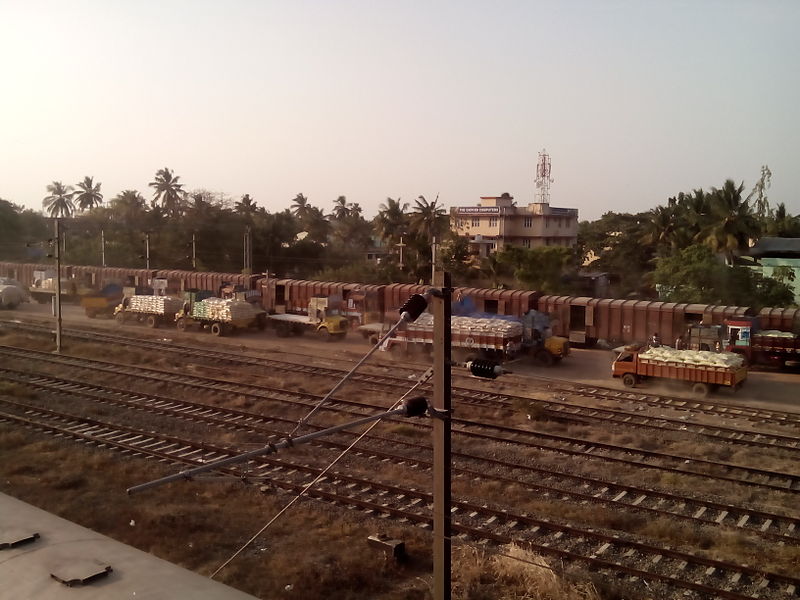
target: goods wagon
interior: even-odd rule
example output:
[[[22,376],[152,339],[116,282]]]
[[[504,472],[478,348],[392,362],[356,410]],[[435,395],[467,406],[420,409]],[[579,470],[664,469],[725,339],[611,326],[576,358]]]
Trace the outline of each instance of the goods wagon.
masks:
[[[342,306],[342,314],[349,320],[352,327],[382,320],[384,312],[382,291],[387,286],[337,282],[309,281],[303,280],[266,278],[261,280],[262,306],[267,312],[274,314],[292,314],[303,315],[308,314],[308,308],[313,298],[328,298]]]
[[[700,304],[671,303],[656,301],[603,299],[587,297],[555,296],[544,295],[538,299],[538,310],[549,313],[553,321],[553,333],[567,338],[574,343],[581,343],[591,346],[599,339],[604,339],[612,343],[628,343],[643,342],[656,333],[668,344],[684,333],[689,326],[695,324],[722,325],[727,318],[749,314],[751,309],[743,307],[720,306]]]

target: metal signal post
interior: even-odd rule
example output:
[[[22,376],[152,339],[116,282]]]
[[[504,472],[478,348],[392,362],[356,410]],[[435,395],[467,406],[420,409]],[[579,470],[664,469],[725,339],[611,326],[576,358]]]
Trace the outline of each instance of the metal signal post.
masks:
[[[55,292],[55,296],[54,300],[55,304],[56,322],[56,353],[60,353],[62,349],[62,326],[61,303],[61,235],[60,222],[59,218],[55,218],[55,257],[56,263]]]
[[[433,286],[439,290],[432,297],[432,310],[434,317],[433,407],[434,411],[432,422],[433,430],[434,520],[434,600],[448,600],[451,596],[451,568],[452,564],[451,547],[452,524],[451,519],[451,387],[451,278],[449,272],[433,271]]]

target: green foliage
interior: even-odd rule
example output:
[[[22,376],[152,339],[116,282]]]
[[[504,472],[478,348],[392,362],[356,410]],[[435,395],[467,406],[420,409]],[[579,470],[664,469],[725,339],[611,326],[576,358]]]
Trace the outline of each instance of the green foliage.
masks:
[[[728,267],[707,246],[696,244],[668,256],[657,259],[653,278],[664,300],[672,302],[707,303],[759,307],[769,306],[782,307],[792,305],[794,295],[791,289],[783,283],[772,278],[766,277],[750,268],[741,266]]]
[[[575,251],[571,248],[552,246],[545,246],[532,249],[513,247],[509,248],[498,254],[497,261],[500,265],[507,265],[512,268],[514,277],[527,288],[541,291],[545,293],[556,293],[563,290],[565,286],[565,274],[574,269],[575,259]]]
[[[614,276],[615,282],[612,295],[618,297],[626,297],[633,294],[652,296],[652,291],[646,282],[646,276],[652,269],[652,260],[656,253],[655,244],[646,242],[649,224],[649,213],[628,214],[607,212],[596,222],[580,222],[578,230],[578,254],[583,265],[593,271],[608,272]]]

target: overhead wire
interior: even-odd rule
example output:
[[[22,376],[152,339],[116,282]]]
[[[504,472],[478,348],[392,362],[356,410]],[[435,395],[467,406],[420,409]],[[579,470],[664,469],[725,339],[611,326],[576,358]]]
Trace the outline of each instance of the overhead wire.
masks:
[[[320,473],[299,492],[277,513],[257,532],[238,549],[210,575],[212,579],[237,557],[259,537],[279,518],[304,496],[306,492],[318,482],[353,448],[376,427],[379,421],[375,421],[334,458],[328,466],[323,469]],[[428,369],[405,394],[393,403],[389,410],[396,408],[412,393],[432,376],[432,370]]]

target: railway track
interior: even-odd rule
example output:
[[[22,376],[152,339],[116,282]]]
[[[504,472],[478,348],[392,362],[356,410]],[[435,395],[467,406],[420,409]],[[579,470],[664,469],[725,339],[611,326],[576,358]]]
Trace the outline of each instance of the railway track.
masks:
[[[777,426],[800,427],[800,413],[772,411],[667,397],[636,394],[632,392],[578,385],[547,379],[548,390],[556,399],[544,400],[490,391],[482,391],[453,387],[453,400],[481,406],[515,408],[522,400],[557,418],[567,418],[586,423],[612,424],[655,431],[664,430],[693,434],[702,438],[727,441],[732,444],[800,450],[800,437],[781,433],[692,422],[688,419],[648,415],[596,406],[585,407],[558,397],[558,393],[567,393],[597,399],[631,403],[638,409],[644,404],[696,413],[711,414]],[[91,341],[101,341],[182,354],[193,357],[330,377],[339,379],[348,370],[297,364],[292,362],[189,347],[181,347],[151,340],[132,339],[91,332],[69,330],[69,334]],[[356,373],[351,377],[352,381],[398,389],[407,388],[408,378],[382,374]],[[430,387],[423,386],[422,391],[429,391]]]
[[[471,541],[486,540],[498,543],[518,543],[544,555],[575,563],[625,581],[627,585],[651,597],[710,597],[736,600],[768,597],[779,600],[797,597],[800,579],[745,565],[716,560],[662,546],[630,540],[584,528],[563,525],[547,520],[469,502],[454,502],[452,506],[453,529],[455,534]],[[230,456],[236,449],[161,434],[10,401],[4,401],[5,410],[0,413],[0,421],[28,428],[128,455],[151,458],[174,465],[195,466]],[[427,493],[401,486],[378,483],[337,472],[332,472],[306,494],[314,499],[430,528],[432,497]],[[310,478],[319,474],[320,468],[263,458],[252,460],[244,470],[229,468],[223,471],[229,474],[258,480],[272,488],[298,493]]]
[[[542,450],[630,465],[640,468],[656,468],[679,474],[708,478],[723,482],[793,493],[800,492],[800,474],[787,473],[682,455],[651,451],[630,447],[584,440],[527,429],[484,423],[472,420],[454,418],[453,423],[461,434],[489,441],[513,443]],[[299,401],[306,408],[321,399],[316,395],[285,390],[272,390],[268,396],[263,396],[263,387],[160,370],[149,378],[162,381],[166,376],[173,383],[214,391],[223,391],[240,394],[254,394],[259,397],[291,403]],[[336,405],[358,411],[362,414],[375,409],[377,405],[337,398]],[[146,369],[115,364],[104,368],[115,375],[127,373],[141,379]],[[81,358],[74,357],[62,359],[72,361],[72,365],[87,368],[100,362]],[[61,360],[46,353],[38,353],[42,360],[56,361]],[[717,472],[700,472],[697,468],[713,470]],[[307,367],[305,372],[314,373],[313,367]],[[638,456],[640,460],[633,460],[630,456]],[[535,442],[530,438],[536,438],[543,441]]]
[[[455,472],[476,479],[492,479],[507,485],[521,485],[545,498],[558,498],[580,504],[602,505],[616,510],[623,507],[652,516],[662,516],[709,526],[733,526],[739,531],[748,531],[771,538],[776,542],[800,544],[800,519],[750,508],[701,500],[641,487],[614,484],[593,478],[573,476],[525,465],[456,452],[453,457],[460,461],[478,462],[483,471],[459,466]],[[0,368],[0,374],[4,379],[49,393],[65,393],[107,404],[195,421],[217,427],[262,433],[267,436],[281,436],[295,422],[289,419],[177,399],[170,397],[67,379]],[[413,448],[415,457],[370,449],[371,456],[403,464],[411,461],[423,468],[430,468],[429,446],[373,436],[385,449],[399,445]],[[501,467],[516,476],[486,475],[487,466]],[[529,479],[543,483],[532,484],[520,478],[521,473]],[[562,487],[546,485],[560,481]],[[279,400],[285,399],[283,391],[279,391]],[[149,375],[138,372],[137,379]],[[310,401],[304,408],[315,404]]]

